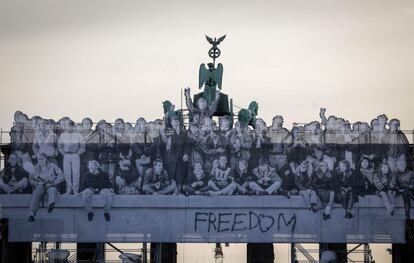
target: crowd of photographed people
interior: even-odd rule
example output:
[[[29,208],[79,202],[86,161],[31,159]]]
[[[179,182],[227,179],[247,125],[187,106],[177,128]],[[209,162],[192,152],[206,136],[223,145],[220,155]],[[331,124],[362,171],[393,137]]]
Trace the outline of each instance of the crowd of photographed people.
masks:
[[[47,196],[47,212],[53,212],[57,195],[80,195],[87,211],[88,220],[92,221],[94,216],[90,198],[95,194],[103,195],[105,201],[104,218],[109,221],[113,195],[197,195],[208,196],[231,195],[281,195],[288,198],[294,195],[301,195],[308,209],[316,213],[322,208],[323,219],[328,221],[333,203],[340,203],[345,210],[345,218],[353,218],[352,207],[362,195],[378,195],[383,200],[387,215],[394,215],[395,200],[399,195],[403,197],[406,216],[410,217],[410,203],[414,196],[414,174],[412,170],[412,159],[407,138],[401,130],[399,120],[380,115],[369,123],[358,122],[351,125],[347,120],[333,116],[325,117],[325,108],[320,111],[320,120],[286,129],[281,116],[275,116],[269,127],[262,118],[256,118],[248,125],[244,122],[235,120],[229,115],[213,117],[215,100],[211,106],[200,98],[194,106],[186,91],[187,103],[191,116],[191,121],[185,129],[181,116],[171,108],[166,110],[164,118],[149,122],[139,117],[134,125],[117,118],[112,124],[102,119],[95,124],[90,118],[84,118],[79,124],[67,117],[56,121],[35,116],[30,118],[20,111],[15,113],[11,136],[10,152],[0,178],[0,192],[4,194],[32,194],[28,221],[34,221],[42,199]]]

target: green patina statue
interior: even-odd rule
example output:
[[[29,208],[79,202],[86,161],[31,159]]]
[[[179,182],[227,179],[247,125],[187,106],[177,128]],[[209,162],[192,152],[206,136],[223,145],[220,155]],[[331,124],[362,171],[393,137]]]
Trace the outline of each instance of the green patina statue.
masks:
[[[199,87],[200,89],[204,86],[203,98],[207,100],[208,104],[211,105],[214,100],[216,96],[216,87],[217,87],[221,90],[222,85],[223,67],[221,63],[217,64],[217,68],[215,68],[213,63],[208,63],[208,70],[206,67],[204,63],[200,65],[199,72]]]

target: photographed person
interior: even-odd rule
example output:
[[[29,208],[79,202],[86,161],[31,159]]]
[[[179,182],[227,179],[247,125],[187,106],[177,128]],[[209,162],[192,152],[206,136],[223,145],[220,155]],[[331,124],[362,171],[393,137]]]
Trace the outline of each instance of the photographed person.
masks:
[[[16,111],[14,115],[14,124],[10,132],[10,144],[11,150],[12,152],[16,151],[20,151],[24,152],[28,151],[29,143],[31,143],[28,136],[27,136],[29,120],[27,115],[20,111]]]
[[[303,161],[296,171],[295,184],[306,205],[308,209],[315,213],[318,211],[317,202],[317,195],[315,189],[316,175],[315,177],[310,167],[310,163],[307,161]]]
[[[360,189],[359,191],[359,195],[363,196],[367,195],[371,195],[375,194],[376,190],[374,183],[374,176],[375,170],[374,157],[373,155],[367,156],[369,155],[362,155],[360,160],[359,162],[358,169],[356,175]]]
[[[30,192],[28,178],[28,174],[18,163],[18,157],[14,154],[10,154],[5,168],[0,172],[0,193],[13,194],[22,194]]]
[[[181,191],[186,179],[187,175],[187,164],[189,160],[189,157],[187,153],[187,139],[186,134],[182,127],[180,119],[178,115],[171,115],[168,119],[172,129],[166,131],[164,140],[165,146],[165,157],[164,159],[169,176],[175,181],[178,191],[182,192]]]
[[[230,157],[230,165],[234,171],[237,167],[239,158],[249,162],[251,155],[250,151],[252,146],[253,140],[248,127],[244,127],[242,123],[238,121],[235,125],[234,129],[233,129],[229,139],[230,139],[229,149]]]
[[[404,203],[405,215],[407,219],[410,219],[411,200],[414,200],[414,172],[408,169],[407,164],[406,158],[405,157],[401,157],[397,159],[396,164],[396,178],[398,193],[402,196]]]
[[[211,171],[213,167],[213,162],[218,159],[219,159],[220,156],[224,154],[224,155],[228,154],[228,141],[225,136],[221,134],[220,130],[216,127],[207,135],[207,136],[202,145],[202,149],[204,156],[205,160],[204,164],[205,166],[206,172],[211,172]]]
[[[205,138],[205,137],[202,131],[198,127],[196,123],[190,123],[189,128],[187,132],[187,150],[189,157],[188,165],[188,169],[191,171],[196,163],[201,163],[203,166],[204,162],[204,158],[202,152],[202,145]]]
[[[401,156],[408,156],[409,150],[409,142],[407,138],[404,133],[400,129],[400,121],[397,119],[391,119],[389,122],[389,133],[387,133],[386,142],[388,145],[388,153],[387,151],[388,158],[388,164],[391,171],[396,172],[396,160]]]
[[[58,145],[59,151],[63,156],[63,171],[65,176],[66,188],[66,194],[78,194],[79,190],[80,176],[80,157],[85,151],[85,143],[83,138],[81,134],[75,131],[75,126],[73,121],[68,121],[67,125],[64,131],[60,136],[58,141]]]
[[[267,132],[266,135],[270,138],[270,142],[272,146],[270,152],[270,163],[273,167],[274,159],[276,154],[282,154],[286,152],[286,147],[290,145],[292,142],[292,137],[288,129],[284,128],[283,125],[284,121],[282,116],[278,115],[276,115],[272,120],[272,126],[269,127]]]
[[[255,193],[254,191],[249,190],[249,184],[253,179],[248,169],[248,163],[247,161],[243,159],[239,159],[237,165],[236,169],[234,171],[233,175],[233,179],[236,185],[236,193],[242,195],[247,194],[251,195]]]
[[[111,210],[114,194],[113,187],[109,179],[109,175],[102,171],[100,164],[96,160],[92,160],[88,162],[88,172],[83,175],[81,183],[80,188],[82,199],[83,204],[87,212],[88,221],[92,221],[94,216],[91,201],[93,194],[99,194],[104,200],[104,217],[106,221],[110,221],[110,208]]]
[[[268,159],[264,155],[259,160],[259,166],[253,169],[253,181],[249,182],[249,189],[255,192],[256,194],[261,195],[267,194],[268,195],[276,194],[279,189],[280,189],[282,182],[281,178],[277,175],[275,169],[269,165]]]
[[[139,176],[143,179],[146,169],[150,166],[151,160],[151,140],[148,133],[148,124],[144,118],[139,118],[136,122],[131,140],[131,145],[132,155],[131,159],[135,161],[135,165]]]
[[[93,124],[92,120],[89,118],[84,118],[81,123],[80,129],[79,133],[81,134],[83,138],[83,142],[85,146],[85,150],[83,154],[79,157],[81,157],[81,174],[86,173],[88,170],[88,165],[89,161],[96,160],[97,160],[97,152],[98,154],[97,146],[99,142],[99,138],[98,131],[97,129],[93,130],[92,128]]]
[[[200,162],[196,162],[193,169],[190,174],[187,181],[186,185],[183,186],[183,191],[185,195],[206,195],[208,194],[209,186],[208,187],[209,176],[205,173],[202,165]]]
[[[163,164],[163,160],[159,159],[154,160],[152,168],[148,169],[145,174],[143,182],[143,186],[142,189],[144,193],[149,194],[156,195],[160,195],[177,194],[177,188],[175,182],[169,177],[168,172],[164,169]]]
[[[130,160],[120,160],[119,163],[118,170],[117,168],[116,185],[117,193],[121,194],[130,195],[139,194],[141,187],[142,181],[142,177],[139,176],[137,171],[133,165],[132,164]]]
[[[315,176],[314,187],[317,195],[321,201],[324,207],[323,218],[325,220],[330,219],[330,213],[335,199],[334,184],[333,179],[334,181],[333,171],[329,170],[327,162],[322,161],[319,165],[315,172]]]
[[[112,133],[112,126],[104,120],[98,122],[96,127],[98,136],[97,137],[98,142],[96,148],[98,152],[98,161],[101,165],[104,172],[108,174],[111,181],[113,183],[115,182],[115,178],[116,168],[118,164],[119,160],[119,156],[117,156],[117,152],[115,148],[115,139]]]
[[[29,175],[29,181],[30,185],[33,189],[32,198],[30,204],[28,221],[31,222],[35,221],[35,216],[38,210],[40,202],[47,193],[48,198],[47,202],[48,206],[48,213],[51,213],[54,209],[56,197],[58,193],[57,188],[60,183],[64,182],[65,178],[60,168],[56,164],[49,162],[45,154],[40,154],[37,158],[38,162],[33,168]]]
[[[282,153],[277,153],[279,154],[275,154],[275,167],[276,172],[282,180],[281,188],[279,189],[279,193],[287,197],[288,199],[292,195],[296,195],[298,192],[295,182],[295,174],[292,172],[291,167],[288,162],[288,160],[286,154]]]
[[[395,175],[391,171],[387,162],[384,159],[384,163],[380,164],[379,170],[375,173],[374,178],[374,183],[376,190],[377,195],[381,197],[383,201],[388,215],[393,215],[394,213],[395,202],[396,194],[395,189],[396,191],[396,180]]]
[[[345,210],[345,218],[349,219],[353,218],[352,209],[354,204],[358,199],[356,188],[357,181],[354,174],[354,171],[351,169],[349,161],[345,160],[339,162],[338,167],[335,172],[334,177],[334,183],[335,197],[336,201],[342,205]]]
[[[48,121],[44,120],[38,120],[38,128],[36,133],[34,139],[32,146],[34,157],[38,156],[40,154],[45,154],[50,161],[56,162],[56,158],[58,154],[57,146],[58,138],[54,132]]]
[[[221,155],[218,159],[214,160],[209,182],[208,181],[209,190],[210,188],[209,194],[214,196],[217,195],[232,195],[235,190],[237,186],[233,180],[233,171],[228,163],[228,159],[226,155]]]
[[[199,127],[201,127],[203,119],[207,117],[207,118],[211,118],[216,111],[220,98],[220,90],[216,91],[214,100],[212,101],[211,105],[209,105],[206,99],[202,97],[199,97],[196,102],[196,105],[193,104],[190,93],[190,88],[186,88],[184,92],[185,97],[186,101],[186,104],[191,114],[191,121],[198,124]]]

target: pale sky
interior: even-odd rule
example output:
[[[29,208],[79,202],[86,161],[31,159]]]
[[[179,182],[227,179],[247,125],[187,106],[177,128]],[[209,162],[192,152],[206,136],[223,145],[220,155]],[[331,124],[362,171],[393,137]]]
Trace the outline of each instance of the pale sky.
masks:
[[[267,1],[263,0],[212,1],[159,1],[46,0],[42,1],[0,0],[0,127],[6,130],[10,129],[14,111],[21,110],[28,114],[57,119],[67,115],[77,122],[87,115],[95,121],[103,119],[113,122],[118,116],[134,123],[139,116],[152,119],[162,117],[162,101],[168,99],[180,107],[180,89],[190,86],[193,92],[197,89],[199,63],[211,62],[207,55],[209,46],[203,35],[218,36],[228,34],[221,46],[222,54],[218,61],[224,64],[223,92],[233,98],[236,105],[246,107],[253,99],[259,103],[259,117],[263,117],[269,124],[272,116],[279,114],[284,116],[286,125],[289,129],[294,121],[301,123],[318,119],[319,107],[327,107],[327,113],[343,117],[353,122],[360,120],[368,121],[384,112],[391,118],[399,118],[403,129],[414,129],[412,101],[414,97],[414,1],[364,0],[348,0],[344,1],[316,0]]]

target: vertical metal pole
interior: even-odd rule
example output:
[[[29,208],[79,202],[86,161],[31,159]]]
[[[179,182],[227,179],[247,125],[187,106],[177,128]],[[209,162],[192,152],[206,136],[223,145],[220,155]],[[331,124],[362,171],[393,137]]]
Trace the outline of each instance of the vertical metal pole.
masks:
[[[291,243],[290,260],[291,263],[295,263],[296,259],[295,243]]]
[[[147,263],[147,244],[145,241],[143,244],[143,262],[146,263]]]
[[[232,118],[233,123],[234,121],[234,117],[233,104],[233,100],[231,97],[230,102],[230,111]]]
[[[368,243],[365,243],[364,246],[364,263],[368,263],[370,262],[370,258],[369,257],[370,253],[369,252],[370,248]]]

